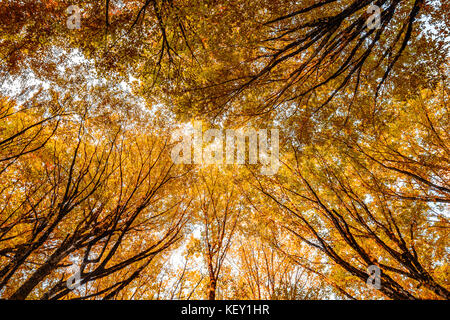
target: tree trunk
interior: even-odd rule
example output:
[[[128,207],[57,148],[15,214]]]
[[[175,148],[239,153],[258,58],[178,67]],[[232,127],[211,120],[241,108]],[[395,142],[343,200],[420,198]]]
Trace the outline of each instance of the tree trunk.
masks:
[[[215,300],[216,292],[216,279],[210,279],[210,281],[208,291],[208,300]]]

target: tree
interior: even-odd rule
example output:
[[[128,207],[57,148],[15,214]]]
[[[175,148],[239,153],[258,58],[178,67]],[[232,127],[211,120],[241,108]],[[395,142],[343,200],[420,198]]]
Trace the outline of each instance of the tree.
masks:
[[[289,256],[283,253],[277,248],[271,245],[273,242],[267,239],[256,237],[254,238],[246,237],[241,241],[242,245],[238,248],[239,252],[233,256],[237,260],[235,267],[237,276],[234,281],[237,288],[236,298],[242,299],[259,300],[317,300],[321,298],[324,293],[322,284],[319,278],[308,270],[302,267],[294,260]]]
[[[200,172],[198,176],[199,182],[195,184],[194,189],[196,193],[198,216],[202,232],[201,250],[207,267],[209,279],[207,298],[210,300],[215,300],[217,287],[223,265],[233,239],[242,209],[238,200],[235,188],[232,184],[221,183],[221,179],[226,179],[226,175],[222,176],[220,172],[216,171],[214,175]]]
[[[258,177],[256,188],[276,203],[284,214],[279,223],[300,240],[322,252],[336,266],[329,276],[333,278],[342,276],[342,270],[366,283],[368,277],[366,269],[373,264],[382,270],[380,293],[392,299],[439,298],[449,299],[449,295],[442,272],[446,272],[448,262],[443,251],[449,221],[444,212],[432,203],[448,202],[448,193],[446,189],[445,164],[438,165],[447,152],[441,136],[446,131],[447,121],[443,120],[436,128],[424,104],[423,97],[419,95],[416,99],[404,103],[398,108],[389,108],[396,116],[386,115],[386,122],[382,120],[370,131],[363,125],[348,130],[347,140],[341,138],[339,133],[328,131],[329,139],[320,145],[312,145],[300,151],[294,145],[286,161],[286,171],[278,177],[269,179]],[[424,135],[429,144],[411,145],[412,141],[422,141],[416,138],[402,140],[405,121],[418,128],[412,131],[416,135]],[[438,99],[428,91],[428,99],[436,106]],[[384,136],[374,140],[372,135],[381,132]],[[358,136],[357,141],[353,140],[353,136]],[[368,150],[377,156],[368,154]],[[430,263],[432,254],[434,263]]]
[[[81,285],[86,285],[81,298],[100,296],[106,299],[112,298],[137,278],[156,256],[180,239],[180,232],[186,220],[189,201],[182,193],[175,198],[167,191],[175,189],[186,171],[175,169],[170,159],[169,137],[166,131],[139,127],[140,137],[136,137],[132,132],[123,132],[120,127],[109,127],[109,133],[91,125],[93,118],[81,117],[75,122],[64,121],[58,134],[50,139],[45,146],[29,154],[23,155],[2,173],[2,178],[14,177],[15,183],[7,184],[2,189],[1,252],[1,281],[2,295],[14,299],[37,298],[54,299],[73,294],[66,284],[68,276],[66,271],[73,260],[80,268]],[[108,281],[109,275],[125,271],[120,281]]]
[[[449,299],[448,264],[449,142],[448,91],[448,4],[442,1],[404,0],[223,0],[181,0],[61,1],[7,0],[0,3],[0,257],[0,297],[11,299],[317,299],[341,297],[347,299]],[[172,158],[174,130],[189,130],[189,121],[201,121],[206,126],[225,129],[251,128],[279,130],[280,170],[272,175],[262,175],[259,164],[187,164],[175,164]],[[367,285],[369,267],[380,269],[381,286],[375,290]],[[80,19],[79,29],[69,27],[71,18]],[[256,142],[249,138],[248,149]]]

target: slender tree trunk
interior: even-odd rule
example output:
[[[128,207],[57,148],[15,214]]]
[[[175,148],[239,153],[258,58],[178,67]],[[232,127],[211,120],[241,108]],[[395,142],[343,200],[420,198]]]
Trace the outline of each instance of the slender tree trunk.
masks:
[[[446,289],[438,284],[432,279],[429,280],[425,282],[424,281],[424,286],[428,289],[433,291],[436,294],[448,300],[450,300],[450,292]]]
[[[210,281],[208,291],[208,300],[215,300],[216,296],[216,287],[217,283],[216,279],[212,278],[210,278]]]

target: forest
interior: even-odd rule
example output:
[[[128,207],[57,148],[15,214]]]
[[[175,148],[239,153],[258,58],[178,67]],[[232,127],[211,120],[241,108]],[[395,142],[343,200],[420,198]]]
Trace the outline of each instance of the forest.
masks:
[[[381,300],[450,300],[450,126],[449,97],[450,1],[440,0],[0,0],[0,299],[22,300]]]

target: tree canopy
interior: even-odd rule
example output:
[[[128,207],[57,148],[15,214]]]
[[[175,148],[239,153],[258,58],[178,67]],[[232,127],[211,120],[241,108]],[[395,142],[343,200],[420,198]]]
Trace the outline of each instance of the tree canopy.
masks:
[[[449,257],[450,179],[449,54],[449,2],[438,0],[187,0],[22,0],[0,1],[0,244],[0,299],[450,299]],[[233,162],[206,162],[205,153],[225,154],[232,132],[249,153]],[[193,137],[193,157],[182,163],[174,161],[173,150],[181,142],[174,132]],[[264,146],[280,165],[272,175],[262,171]],[[370,285],[370,267],[379,269],[380,286]],[[260,162],[252,161],[251,149]],[[259,134],[258,142],[250,134]]]

